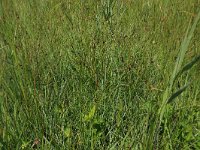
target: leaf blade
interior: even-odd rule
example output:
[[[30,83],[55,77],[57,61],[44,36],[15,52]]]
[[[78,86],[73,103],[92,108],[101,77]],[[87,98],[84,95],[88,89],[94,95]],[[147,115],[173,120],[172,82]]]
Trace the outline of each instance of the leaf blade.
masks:
[[[189,85],[190,85],[190,83],[186,85],[181,88],[171,95],[171,96],[167,101],[168,105],[170,103],[183,92],[184,92]]]

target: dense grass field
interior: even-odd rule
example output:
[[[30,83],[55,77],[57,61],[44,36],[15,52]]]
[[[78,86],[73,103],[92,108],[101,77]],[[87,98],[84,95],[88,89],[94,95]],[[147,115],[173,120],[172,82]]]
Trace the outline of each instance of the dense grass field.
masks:
[[[102,150],[106,149],[113,150],[154,150],[200,150],[200,45],[200,0],[74,0],[37,0],[33,1],[15,0],[0,0],[0,150],[18,149],[71,150],[75,149],[86,150]]]

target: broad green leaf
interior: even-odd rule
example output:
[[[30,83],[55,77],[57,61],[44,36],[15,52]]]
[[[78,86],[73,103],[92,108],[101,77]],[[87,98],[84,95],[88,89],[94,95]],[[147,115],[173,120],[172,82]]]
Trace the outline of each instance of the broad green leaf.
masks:
[[[21,145],[21,149],[27,149],[27,147],[30,143],[31,141],[27,142],[23,142],[22,147]]]
[[[66,128],[64,131],[64,136],[68,138],[69,137],[71,136],[71,129],[70,128]]]
[[[96,106],[94,105],[90,111],[88,115],[85,115],[84,120],[85,121],[90,121],[94,116],[96,110]]]

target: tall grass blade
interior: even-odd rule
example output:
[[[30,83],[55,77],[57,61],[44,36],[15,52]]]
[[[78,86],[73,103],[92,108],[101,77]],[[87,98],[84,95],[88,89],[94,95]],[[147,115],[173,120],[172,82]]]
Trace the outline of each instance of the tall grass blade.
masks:
[[[171,93],[173,85],[177,75],[181,68],[183,61],[184,58],[190,42],[192,37],[197,24],[200,18],[200,10],[196,18],[195,19],[190,31],[189,30],[189,26],[188,28],[184,39],[181,45],[180,52],[177,60],[176,63],[172,76],[170,82],[169,87],[167,87],[164,95],[163,96],[163,101],[159,111],[160,114],[162,114],[164,113],[165,105],[166,105],[168,100],[167,97],[169,97],[170,92]],[[160,121],[162,120],[162,115],[160,117],[161,120]],[[193,62],[192,60],[192,63],[195,63],[195,61]],[[188,68],[187,66],[186,68]]]
[[[189,46],[189,44],[191,40],[197,24],[200,18],[200,12],[199,10],[197,17],[196,17],[192,26],[190,30],[189,31],[190,25],[189,26],[186,33],[185,37],[181,45],[180,50],[175,66],[174,70],[171,77],[169,85],[166,89],[164,94],[163,97],[162,103],[159,109],[157,119],[154,124],[155,124],[156,127],[154,129],[156,130],[152,131],[154,133],[151,133],[152,137],[155,133],[154,139],[155,137],[157,147],[158,147],[158,143],[159,129],[161,125],[167,104],[168,104],[179,95],[184,91],[185,91],[189,84],[183,87],[173,94],[170,96],[175,80],[178,73],[181,69],[181,68],[184,58]],[[185,68],[189,68],[189,65],[188,67]],[[169,95],[170,97],[168,100]]]
[[[193,65],[195,65],[200,59],[200,55],[194,58],[193,59],[192,61],[187,64],[179,71],[175,77],[175,81],[182,73],[183,75],[183,72],[185,72],[189,70],[189,69],[193,67]]]
[[[171,96],[167,101],[167,103],[170,103],[178,96],[183,92],[187,89],[186,88],[191,84],[188,84],[184,86],[178,90],[173,94]]]
[[[200,18],[200,10],[196,18],[195,19],[190,31],[189,30],[190,24],[189,26],[186,33],[185,37],[181,45],[179,56],[178,56],[174,70],[170,81],[170,86],[169,90],[171,91],[173,86],[174,80],[175,82],[175,77],[176,77],[178,72],[180,71],[184,58],[190,42],[192,38],[194,32],[197,24]]]

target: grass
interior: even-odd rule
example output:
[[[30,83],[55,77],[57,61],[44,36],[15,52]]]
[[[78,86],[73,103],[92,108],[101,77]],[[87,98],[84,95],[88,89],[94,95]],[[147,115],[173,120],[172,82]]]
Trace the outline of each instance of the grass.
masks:
[[[199,112],[200,106],[200,65],[199,61],[200,57],[200,20],[199,0],[160,1],[156,0],[142,1],[119,0],[79,1],[66,0],[42,1],[2,0],[0,4],[0,136],[0,149],[132,149],[136,150],[151,149],[200,149],[200,116]]]

